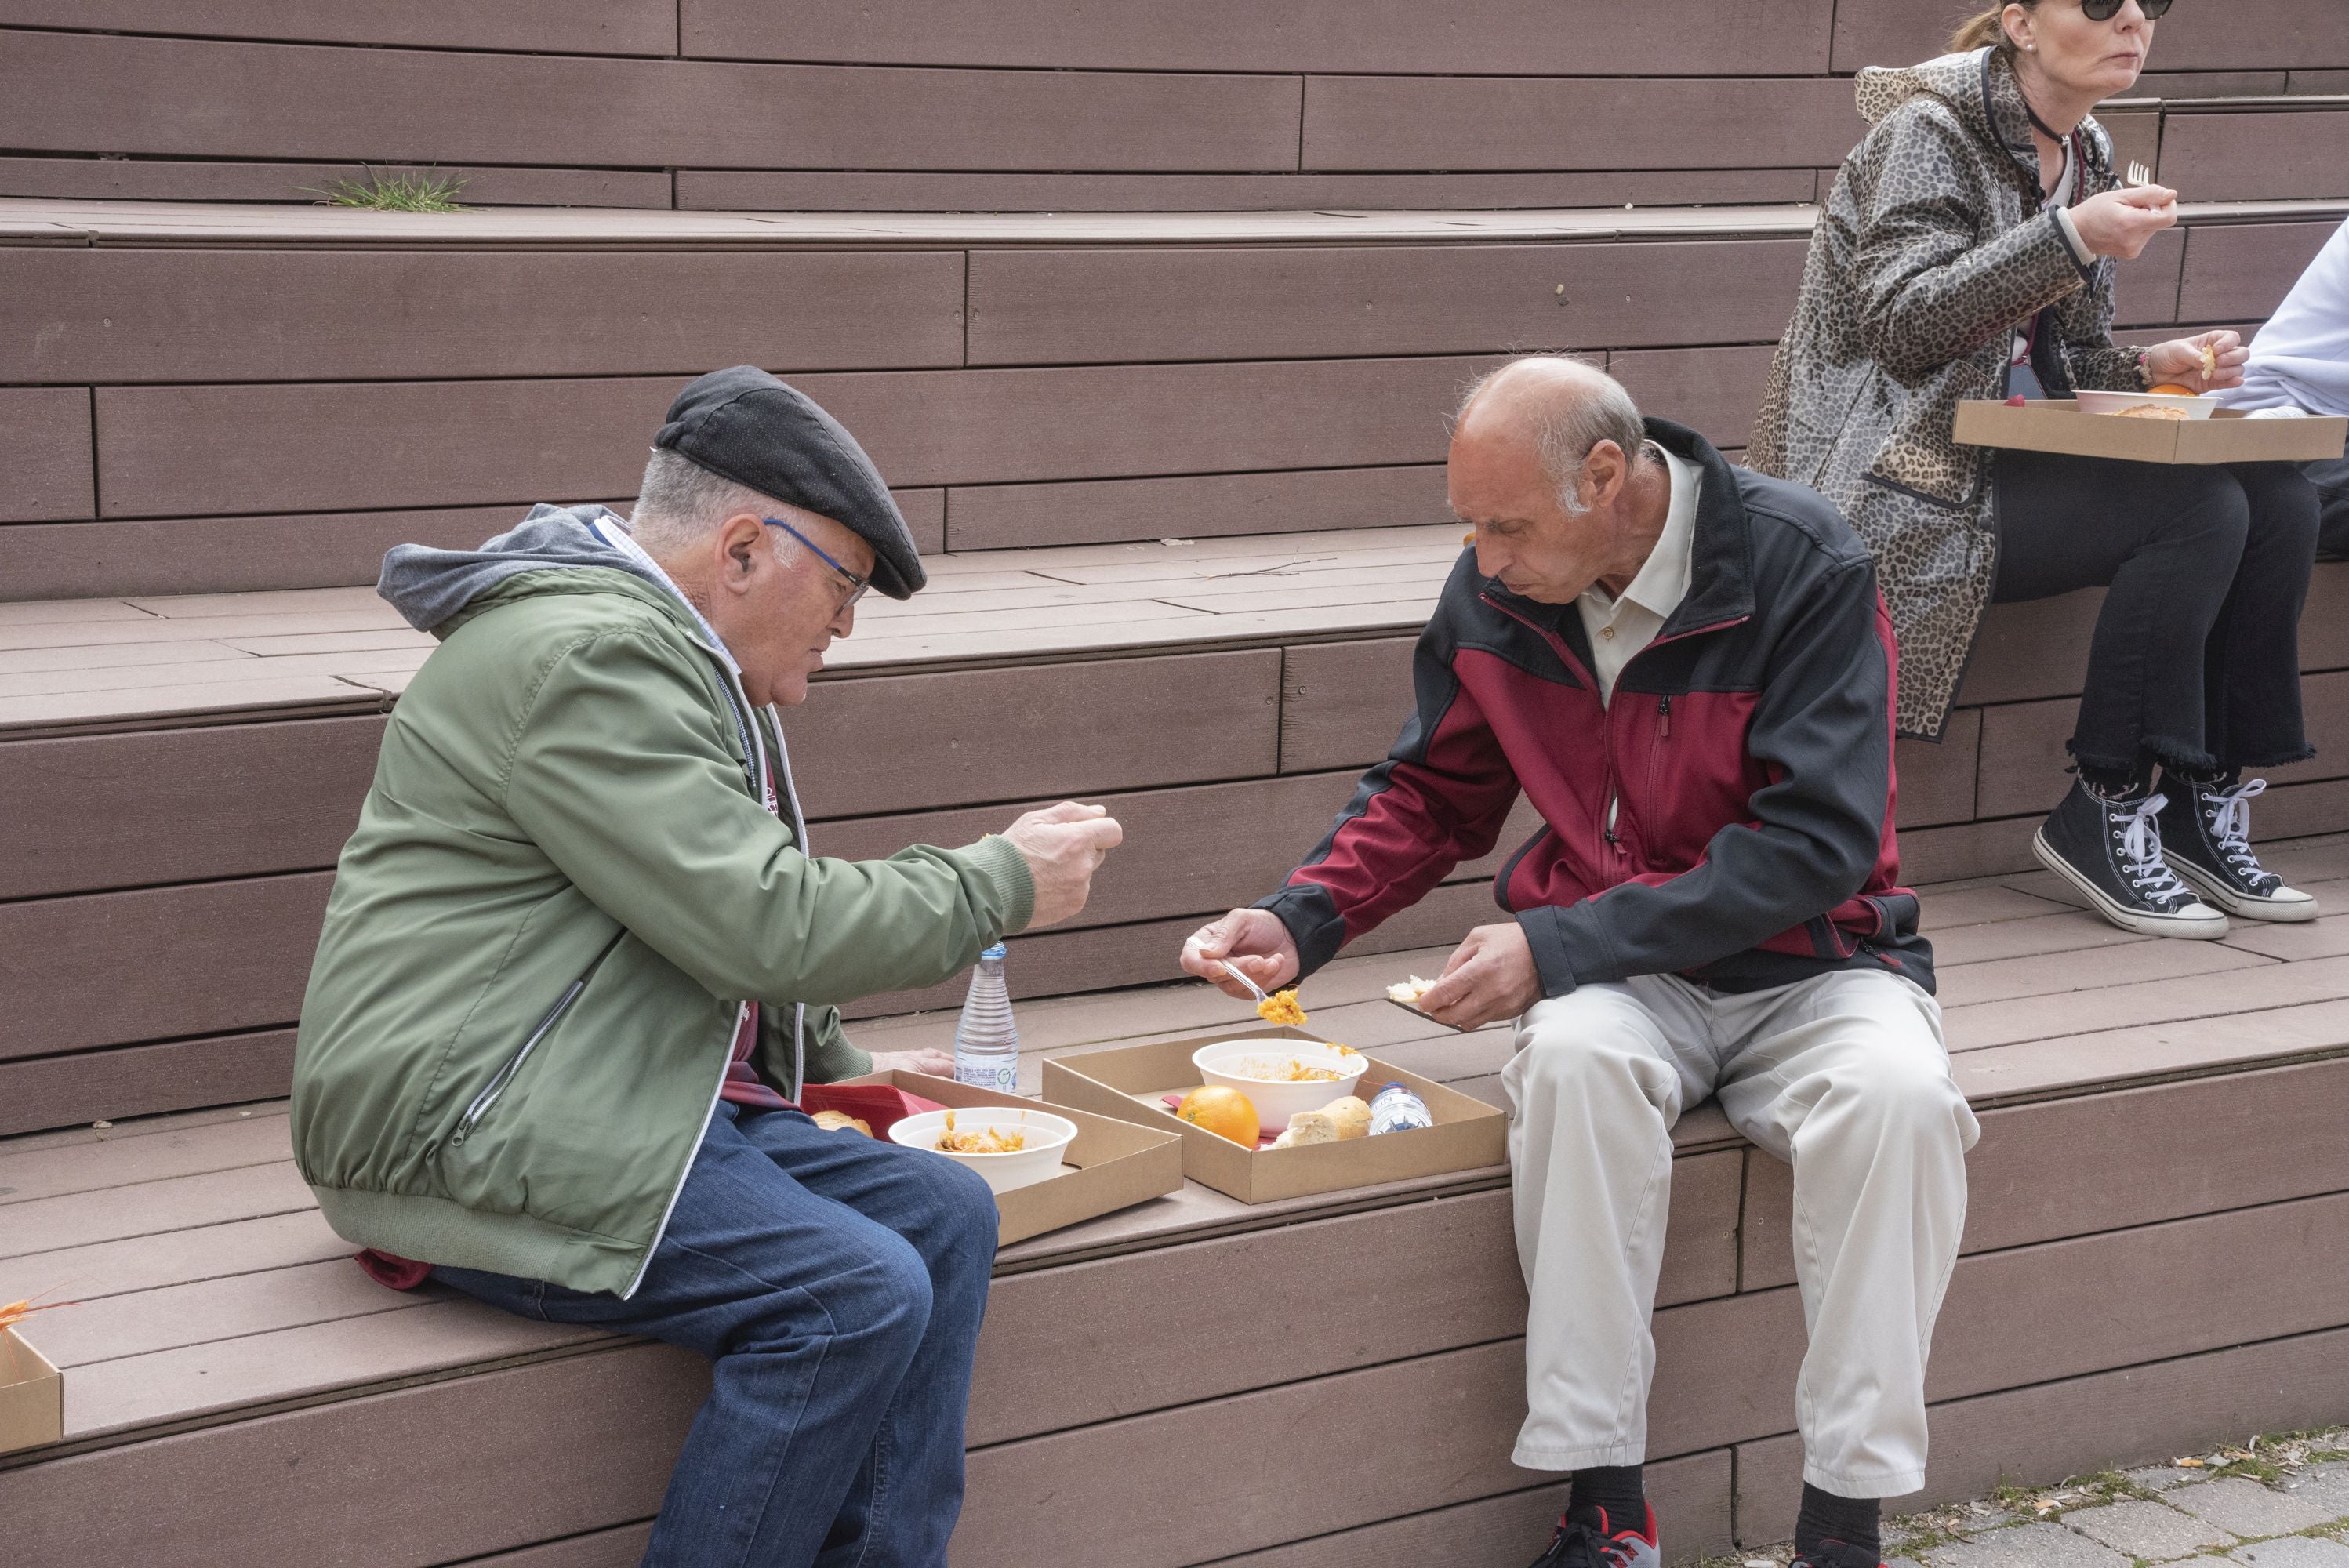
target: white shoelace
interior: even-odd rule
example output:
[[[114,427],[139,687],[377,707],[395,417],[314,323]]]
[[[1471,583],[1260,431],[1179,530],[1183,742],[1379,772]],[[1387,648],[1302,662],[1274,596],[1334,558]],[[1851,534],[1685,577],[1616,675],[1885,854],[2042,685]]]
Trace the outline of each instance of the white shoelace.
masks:
[[[2264,792],[2267,785],[2263,778],[2243,782],[2231,790],[2206,792],[2204,803],[2210,809],[2209,830],[2230,863],[2244,873],[2255,875],[2261,872],[2248,841],[2251,800]]]
[[[2136,807],[2121,837],[2121,850],[2139,893],[2157,899],[2185,893],[2185,884],[2167,864],[2162,855],[2157,815],[2167,804],[2167,796],[2156,793]]]

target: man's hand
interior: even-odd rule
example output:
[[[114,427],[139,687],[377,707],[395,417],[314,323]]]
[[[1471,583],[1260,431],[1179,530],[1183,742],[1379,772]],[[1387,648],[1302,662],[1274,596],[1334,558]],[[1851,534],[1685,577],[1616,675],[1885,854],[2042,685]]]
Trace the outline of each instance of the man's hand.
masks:
[[[1522,1015],[1545,995],[1529,946],[1521,928],[1513,922],[1474,928],[1450,958],[1440,980],[1420,998],[1419,1008],[1438,1021],[1464,1030]]]
[[[2139,256],[2155,234],[2174,225],[2178,217],[2176,191],[2161,186],[2147,186],[2104,191],[2068,210],[2075,232],[2091,254],[2126,260]]]
[[[1123,841],[1123,827],[1100,806],[1064,801],[1051,807],[1026,813],[1003,834],[1026,858],[1034,885],[1033,913],[1028,930],[1041,928],[1071,917],[1082,910],[1089,896],[1092,878],[1112,849]]]
[[[2146,367],[2154,384],[2175,382],[2206,392],[2241,385],[2250,354],[2239,332],[2224,328],[2157,345],[2145,351]],[[2205,375],[2204,346],[2209,348],[2216,373]]]
[[[1185,943],[1180,965],[1186,973],[1210,980],[1228,995],[1252,1000],[1251,994],[1225,969],[1220,960],[1228,958],[1268,993],[1291,983],[1302,967],[1295,942],[1285,924],[1268,910],[1237,909],[1194,933]]]
[[[872,1072],[907,1071],[950,1078],[954,1076],[954,1058],[950,1053],[937,1048],[922,1048],[904,1051],[871,1053]]]

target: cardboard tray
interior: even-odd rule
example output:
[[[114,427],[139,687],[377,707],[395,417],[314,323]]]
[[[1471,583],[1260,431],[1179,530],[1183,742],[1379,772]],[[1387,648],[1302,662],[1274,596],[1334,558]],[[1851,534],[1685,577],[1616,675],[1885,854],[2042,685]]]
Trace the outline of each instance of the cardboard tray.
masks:
[[[957,1108],[1000,1107],[1044,1110],[1075,1122],[1079,1135],[1064,1150],[1061,1174],[997,1196],[1000,1247],[1179,1191],[1185,1175],[1181,1137],[1134,1121],[1099,1114],[1052,1100],[1027,1099],[913,1072],[898,1071],[844,1079],[842,1083],[893,1088],[943,1106]]]
[[[2220,408],[2208,420],[2154,420],[2084,413],[2075,400],[2034,400],[2018,407],[1992,400],[1966,400],[1958,405],[1952,438],[1960,444],[2099,457],[2146,462],[2201,465],[2263,461],[2310,461],[2341,458],[2349,440],[2349,418],[2250,418],[2240,410]]]
[[[62,1377],[58,1369],[12,1329],[0,1330],[0,1453],[59,1442],[63,1435]]]
[[[1203,1046],[1226,1040],[1267,1038],[1323,1043],[1303,1030],[1258,1025],[1154,1044],[1048,1057],[1043,1065],[1047,1099],[1178,1132],[1185,1172],[1189,1178],[1250,1204],[1506,1163],[1506,1118],[1498,1109],[1371,1056],[1360,1085],[1366,1099],[1386,1081],[1402,1082],[1426,1102],[1435,1125],[1427,1129],[1278,1150],[1249,1149],[1183,1121],[1164,1106],[1163,1096],[1200,1086],[1191,1055]]]

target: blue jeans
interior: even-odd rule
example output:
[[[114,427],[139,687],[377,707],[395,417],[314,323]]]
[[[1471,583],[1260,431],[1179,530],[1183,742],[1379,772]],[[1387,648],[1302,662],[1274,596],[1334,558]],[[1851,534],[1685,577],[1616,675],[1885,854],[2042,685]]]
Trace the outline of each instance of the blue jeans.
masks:
[[[692,1347],[714,1361],[712,1393],[698,1413],[671,1477],[644,1563],[667,1568],[941,1568],[963,1496],[964,1418],[995,1248],[997,1209],[985,1181],[965,1167],[916,1150],[817,1128],[798,1110],[759,1110],[719,1104],[650,1265],[632,1299],[467,1269],[437,1267],[434,1278],[522,1316],[606,1327]]]

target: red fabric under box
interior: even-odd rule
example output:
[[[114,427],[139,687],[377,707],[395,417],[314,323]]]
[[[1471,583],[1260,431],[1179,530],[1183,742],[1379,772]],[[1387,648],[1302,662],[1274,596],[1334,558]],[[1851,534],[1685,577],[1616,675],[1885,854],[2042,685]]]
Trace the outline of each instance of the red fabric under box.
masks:
[[[810,1085],[803,1090],[798,1105],[810,1115],[824,1110],[835,1110],[868,1122],[876,1140],[887,1140],[890,1127],[908,1116],[945,1109],[942,1105],[895,1088],[878,1085]]]

